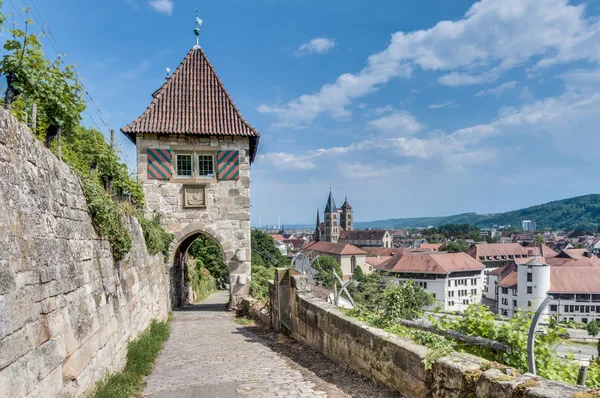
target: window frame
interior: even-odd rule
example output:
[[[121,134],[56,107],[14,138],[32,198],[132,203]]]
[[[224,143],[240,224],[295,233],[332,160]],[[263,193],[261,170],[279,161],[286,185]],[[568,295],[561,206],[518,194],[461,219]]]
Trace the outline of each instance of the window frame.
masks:
[[[174,156],[175,164],[175,175],[177,179],[193,179],[194,177],[194,153],[192,152],[181,152],[179,153],[175,153],[175,158]],[[179,158],[185,156],[190,157],[190,175],[183,175],[179,174]]]
[[[198,151],[198,152],[195,151],[194,153],[196,161],[196,166],[194,169],[196,170],[197,174],[196,178],[207,179],[212,179],[217,177],[216,174],[215,159],[215,155],[214,153]],[[201,175],[200,172],[200,156],[208,156],[211,158],[212,168],[212,174],[210,175]]]

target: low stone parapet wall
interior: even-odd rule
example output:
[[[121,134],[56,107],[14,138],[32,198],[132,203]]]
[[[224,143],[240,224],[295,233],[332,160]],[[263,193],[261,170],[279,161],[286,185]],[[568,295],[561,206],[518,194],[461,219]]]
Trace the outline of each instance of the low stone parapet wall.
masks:
[[[427,348],[376,328],[371,327],[340,312],[334,305],[323,301],[312,295],[305,276],[296,275],[290,277],[290,301],[289,305],[292,330],[292,337],[318,350],[336,362],[349,366],[358,373],[396,389],[406,397],[414,398],[423,397],[446,398],[463,397],[476,398],[501,398],[524,397],[553,398],[586,398],[594,395],[585,395],[587,388],[544,380],[529,374],[521,375],[511,369],[505,369],[484,359],[465,353],[454,353],[435,362],[430,370],[426,370],[423,362],[427,353]]]

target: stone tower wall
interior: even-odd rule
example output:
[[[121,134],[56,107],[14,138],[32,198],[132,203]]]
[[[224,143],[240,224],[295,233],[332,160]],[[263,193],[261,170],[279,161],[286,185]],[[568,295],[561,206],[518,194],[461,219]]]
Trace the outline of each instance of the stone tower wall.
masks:
[[[141,135],[137,137],[137,154],[138,176],[144,187],[148,211],[161,213],[162,222],[166,229],[175,234],[175,238],[171,248],[171,256],[166,267],[180,266],[177,260],[178,251],[186,251],[189,238],[201,232],[213,238],[221,246],[230,275],[232,300],[231,307],[236,308],[243,296],[249,294],[251,249],[250,236],[250,176],[249,139],[242,137],[204,137],[176,135],[167,136]],[[147,179],[147,152],[149,148],[170,149],[174,151],[200,151],[239,150],[239,180],[227,181],[200,178],[192,179],[177,179],[174,172],[172,180],[163,180]],[[184,194],[188,186],[203,186],[205,194],[205,208],[184,208]]]

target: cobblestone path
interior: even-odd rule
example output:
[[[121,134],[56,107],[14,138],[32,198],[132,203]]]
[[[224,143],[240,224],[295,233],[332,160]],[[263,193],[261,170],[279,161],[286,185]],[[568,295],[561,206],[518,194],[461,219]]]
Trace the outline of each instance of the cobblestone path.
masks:
[[[271,334],[263,329],[244,326],[236,323],[233,313],[225,311],[228,295],[228,291],[220,291],[198,304],[174,312],[171,328],[171,335],[159,356],[152,374],[148,376],[144,395],[153,398],[204,397],[211,398],[250,397],[395,397],[399,395],[346,370],[340,369],[320,354],[292,341],[275,342]],[[303,358],[294,361],[299,348]]]

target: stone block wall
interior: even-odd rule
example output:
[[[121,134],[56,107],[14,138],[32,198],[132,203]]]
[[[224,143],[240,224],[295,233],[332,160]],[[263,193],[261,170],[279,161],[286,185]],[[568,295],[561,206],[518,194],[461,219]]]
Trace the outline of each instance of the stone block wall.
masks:
[[[305,276],[297,275],[290,277],[291,284],[290,303],[271,303],[272,306],[289,305],[292,329],[292,337],[307,344],[323,353],[337,363],[349,366],[358,373],[396,389],[405,396],[411,398],[429,397],[436,398],[501,398],[524,397],[551,398],[573,398],[591,396],[582,394],[588,389],[563,383],[547,381],[529,374],[521,375],[510,369],[499,369],[487,360],[466,353],[455,353],[437,361],[430,370],[425,370],[423,362],[427,353],[427,348],[365,324],[353,318],[344,315],[332,304],[322,301],[311,294],[311,288]]]
[[[4,110],[0,108],[0,397],[43,397],[87,395],[107,373],[120,370],[124,366],[127,342],[137,336],[153,318],[167,319],[169,306],[168,285],[162,255],[148,256],[141,228],[135,219],[129,219],[127,225],[134,244],[130,253],[121,263],[114,263],[108,242],[97,238],[77,176],[31,135],[30,130],[20,124]]]
[[[229,268],[232,301],[230,307],[236,308],[243,297],[249,294],[251,249],[250,236],[250,172],[249,139],[245,137],[206,137],[175,135],[140,134],[136,138],[138,177],[143,184],[149,212],[160,212],[163,226],[175,235],[171,249],[171,256],[166,267],[181,267],[178,257],[180,250],[184,254],[193,237],[201,233],[213,238],[222,247],[225,263]],[[218,150],[239,150],[239,180],[223,181],[212,178],[179,179],[174,176],[171,180],[147,179],[148,156],[147,149],[171,149],[173,153],[190,151],[214,153]],[[205,185],[205,208],[185,208],[183,201],[183,190],[186,185]],[[178,275],[183,274],[173,269],[171,274]],[[181,284],[181,281],[175,281],[174,285]]]

